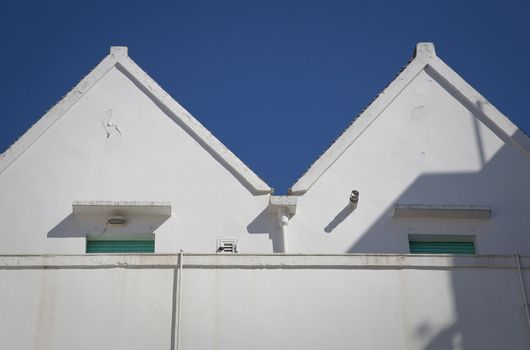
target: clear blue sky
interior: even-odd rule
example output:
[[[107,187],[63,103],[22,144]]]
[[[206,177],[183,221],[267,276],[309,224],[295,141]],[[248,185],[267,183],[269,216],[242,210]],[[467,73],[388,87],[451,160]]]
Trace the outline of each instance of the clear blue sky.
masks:
[[[167,1],[1,1],[0,8],[0,59],[1,79],[0,152],[4,151],[96,65],[108,52],[111,45],[129,46],[129,55],[153,78],[279,194],[284,193],[351,122],[354,117],[390,82],[409,59],[417,41],[434,41],[439,56],[525,132],[530,132],[530,1],[318,1]]]

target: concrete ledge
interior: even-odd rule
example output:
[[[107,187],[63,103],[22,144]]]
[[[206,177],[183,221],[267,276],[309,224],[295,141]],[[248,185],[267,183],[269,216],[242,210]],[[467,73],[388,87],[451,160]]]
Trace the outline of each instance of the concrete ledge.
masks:
[[[184,254],[183,267],[188,269],[192,268],[203,269],[217,268],[226,269],[234,268],[241,269],[443,269],[466,268],[503,269],[516,269],[515,257],[511,255],[482,255],[475,256],[453,255],[410,255],[376,254],[320,255],[304,255],[282,254],[249,255],[239,254],[227,255],[211,254]],[[29,269],[94,269],[117,268],[148,268],[152,269],[167,268],[175,268],[178,264],[179,254],[123,254],[117,255],[87,254],[85,255],[0,255],[0,270]],[[521,266],[525,269],[530,269],[530,256],[521,258]]]
[[[491,216],[492,208],[488,206],[468,205],[434,205],[412,204],[397,204],[394,209],[393,216],[397,218],[405,217],[412,218],[439,218],[458,219],[462,218],[473,219],[489,219]]]
[[[75,215],[154,215],[171,217],[171,202],[143,201],[74,201],[72,204],[72,210]]]
[[[292,217],[296,212],[297,201],[297,197],[289,196],[270,196],[269,203],[269,214],[277,214],[281,209],[285,209]]]

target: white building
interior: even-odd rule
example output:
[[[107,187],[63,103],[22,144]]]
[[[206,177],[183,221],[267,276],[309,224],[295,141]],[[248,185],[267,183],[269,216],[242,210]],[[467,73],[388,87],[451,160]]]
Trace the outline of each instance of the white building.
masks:
[[[530,347],[530,322],[524,281],[530,279],[530,184],[530,139],[436,56],[433,44],[419,43],[409,64],[290,189],[290,196],[274,196],[271,189],[129,58],[125,47],[114,47],[102,62],[8,150],[0,156],[0,322],[0,338],[8,349],[143,349],[147,348],[194,349],[337,349],[350,348],[373,349],[526,349]]]

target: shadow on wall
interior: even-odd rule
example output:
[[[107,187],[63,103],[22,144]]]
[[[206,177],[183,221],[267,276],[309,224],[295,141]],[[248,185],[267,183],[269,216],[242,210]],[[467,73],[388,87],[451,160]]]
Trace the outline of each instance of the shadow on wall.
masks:
[[[426,321],[417,326],[413,335],[427,350],[454,349],[530,349],[530,341],[519,289],[519,283],[516,270],[500,273],[489,270],[448,269],[449,278],[453,301],[453,322],[443,329]],[[475,173],[428,174],[418,177],[396,200],[395,204],[459,204],[494,205],[492,216],[498,220],[507,215],[521,218],[510,228],[512,232],[519,229],[523,232],[528,230],[528,209],[523,203],[528,203],[529,193],[528,176],[530,169],[528,158],[518,150],[508,141],[486,164],[482,141],[477,135],[476,139],[483,168]],[[349,249],[347,253],[395,253],[396,246],[401,247],[403,253],[408,253],[408,233],[421,234],[476,234],[482,240],[495,240],[496,253],[512,254],[514,247],[529,247],[530,239],[527,235],[509,236],[510,240],[504,247],[499,237],[490,237],[483,231],[493,224],[491,220],[440,219],[443,223],[434,224],[427,219],[394,218],[392,204],[384,213]],[[413,290],[415,294],[428,295],[433,292],[426,280],[425,289]],[[340,223],[345,218],[344,209],[329,223]],[[431,296],[432,305],[438,305],[436,295]],[[421,305],[420,309],[429,309],[431,305]],[[470,232],[457,231],[465,226]],[[521,132],[513,137],[526,137]],[[482,254],[479,241],[477,253]],[[414,300],[414,295],[408,295],[409,300]],[[479,133],[478,126],[474,130]],[[407,292],[402,288],[401,293]]]
[[[346,219],[354,210],[351,205],[348,204],[342,209],[324,229],[325,233],[330,233]]]
[[[439,319],[435,320],[434,312],[421,311],[424,321],[414,327],[410,336],[426,350],[456,349],[530,349],[530,338],[522,305],[517,274],[516,270],[474,269],[451,269],[446,271],[449,284],[446,289],[452,292],[447,308],[444,313],[452,315],[450,323],[442,327]],[[417,309],[428,310],[441,306],[437,293],[432,293],[432,289],[426,282],[425,287],[421,286],[408,295],[401,296],[411,301],[415,299],[414,294],[422,295],[423,305],[416,305]]]
[[[446,287],[451,291],[453,301],[452,306],[453,322],[441,329],[439,322],[425,321],[416,327],[413,335],[418,343],[423,343],[426,350],[459,349],[530,349],[530,335],[526,326],[526,321],[519,288],[520,288],[516,270],[498,272],[487,269],[448,269],[450,285]],[[507,215],[502,208],[515,208],[509,214],[523,218],[527,217],[528,208],[514,203],[528,203],[528,176],[530,168],[523,171],[514,171],[513,163],[528,167],[528,162],[520,152],[510,151],[506,145],[479,172],[470,174],[425,175],[420,177],[397,198],[396,203],[407,204],[432,204],[433,198],[440,198],[438,204],[466,204],[489,205],[494,201],[493,218]],[[393,218],[393,205],[388,207],[382,215],[347,252],[352,253],[396,253],[396,247],[402,247],[402,253],[408,253],[408,234],[475,234],[484,240],[492,239],[501,244],[498,248],[502,253],[511,254],[513,247],[530,247],[530,237],[524,234],[516,241],[517,237],[510,236],[511,241],[505,248],[498,237],[489,237],[481,232],[493,224],[491,220],[446,219],[440,224],[432,225],[430,219],[412,218]],[[424,289],[420,288],[407,295],[406,287],[401,289],[402,297],[414,301],[414,294],[423,295],[422,300],[429,299],[431,304],[417,306],[419,310],[439,307],[440,302],[430,286],[429,281],[425,281]],[[343,209],[330,223],[340,223],[347,215]],[[508,173],[510,177],[510,189],[500,184]],[[528,232],[528,226],[521,222],[521,232]],[[457,230],[465,226],[471,229],[468,233]],[[476,253],[481,254],[480,241]],[[411,312],[403,309],[403,314]]]
[[[496,204],[493,208],[492,217],[498,217],[508,214],[502,209],[510,208],[510,215],[518,215],[524,219],[524,211],[528,209],[516,204],[528,202],[528,183],[527,175],[530,171],[513,171],[513,164],[519,160],[514,158],[514,153],[503,148],[497,154],[480,172],[467,174],[441,174],[423,175],[407,188],[407,190],[396,199],[395,204],[437,204],[488,205]],[[403,253],[408,253],[408,243],[405,236],[390,235],[389,232],[400,231],[404,233],[468,234],[483,231],[492,225],[492,220],[480,220],[444,219],[443,224],[433,224],[429,219],[393,218],[393,204],[385,210],[383,215],[349,248],[348,253],[395,253],[396,244],[407,249],[399,251]],[[509,172],[511,191],[503,180]],[[466,226],[466,232],[446,232],[450,230],[460,230]],[[502,252],[503,246],[496,246],[496,253]],[[520,225],[524,231],[522,222],[513,222],[515,226]],[[511,249],[503,253],[514,253]],[[522,190],[514,191],[517,187]],[[397,243],[396,239],[402,240]]]
[[[492,217],[502,220],[502,216],[507,215],[526,218],[528,211],[524,204],[528,202],[530,191],[528,183],[528,175],[530,171],[530,165],[527,158],[520,152],[510,145],[504,145],[495,155],[480,171],[474,173],[432,174],[423,175],[418,178],[385,210],[383,215],[348,249],[346,253],[395,253],[396,243],[407,249],[400,253],[408,253],[408,241],[404,235],[399,237],[402,241],[396,242],[397,236],[388,233],[398,231],[406,233],[471,234],[487,229],[492,224],[492,220],[452,219],[443,219],[443,224],[433,225],[429,219],[394,218],[393,213],[394,204],[436,204],[491,205],[495,203],[493,208]],[[530,244],[530,239],[525,236],[520,236],[521,241],[508,243],[508,250],[503,251],[504,246],[496,244],[494,252],[486,251],[486,253],[498,253],[513,254],[513,246]],[[516,227],[522,231],[526,230],[528,221],[524,222],[511,222],[511,232]],[[469,228],[470,232],[446,232],[447,230],[460,229],[465,226]],[[438,232],[421,232],[422,229],[429,230],[435,230]],[[514,170],[514,164],[518,164],[518,168]],[[506,208],[510,208],[510,212],[506,213]],[[485,253],[480,251],[480,246],[478,253]]]
[[[494,202],[496,207],[507,208],[514,208],[514,203],[526,203],[528,195],[525,191],[514,190],[510,191],[506,188],[527,189],[530,167],[527,157],[521,153],[508,137],[485,115],[484,104],[480,101],[474,105],[464,98],[442,79],[436,80],[456,100],[466,107],[473,123],[473,133],[468,137],[476,142],[476,150],[480,160],[481,169],[477,172],[465,173],[426,174],[419,177],[385,210],[383,214],[347,252],[352,253],[378,253],[382,252],[395,253],[395,247],[400,246],[407,249],[401,253],[408,253],[408,242],[396,241],[397,237],[389,237],[388,232],[396,231],[396,224],[404,233],[411,230],[411,219],[393,219],[393,204],[465,204],[490,205]],[[480,129],[480,121],[505,143],[487,163],[484,141]],[[458,227],[458,220],[446,220],[439,230],[445,230],[453,226]],[[527,140],[527,136],[519,130],[512,136],[513,140]],[[489,223],[480,220],[475,222],[478,230],[483,228]],[[493,215],[503,215],[493,207]],[[414,220],[414,224],[421,224],[421,220]],[[526,210],[520,206],[515,206],[519,210]],[[517,169],[513,169],[515,164],[519,165]],[[467,232],[449,232],[461,234]],[[441,234],[447,234],[447,232],[437,232]],[[509,181],[504,180],[509,176]],[[385,246],[384,242],[390,243]]]
[[[273,250],[274,253],[278,253],[283,251],[282,241],[279,229],[278,221],[275,215],[271,215],[267,206],[250,224],[247,225],[247,232],[250,234],[268,234],[270,239],[272,240]]]
[[[136,235],[151,234],[155,232],[164,222],[168,220],[168,216],[136,215],[127,216],[126,224],[121,227],[110,227],[107,223],[108,217],[104,215],[95,215],[79,216],[71,213],[47,233],[47,238],[85,237],[96,238],[105,235],[112,235],[117,238],[125,236]]]

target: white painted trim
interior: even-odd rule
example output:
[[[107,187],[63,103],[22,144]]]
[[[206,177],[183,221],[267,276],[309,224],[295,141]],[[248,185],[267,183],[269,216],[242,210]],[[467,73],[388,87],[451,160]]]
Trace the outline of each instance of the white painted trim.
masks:
[[[296,197],[288,196],[275,196],[271,195],[269,201],[269,214],[276,214],[284,208],[291,217],[296,214],[297,199]]]
[[[474,111],[477,116],[491,129],[499,135],[504,140],[512,143],[523,152],[526,156],[530,158],[530,138],[526,135],[508,118],[498,110],[484,97],[438,57],[434,57],[429,63],[427,68],[429,72],[433,71],[437,76],[437,78],[442,79],[446,83],[462,98],[467,102],[466,106]]]
[[[414,204],[398,204],[394,207],[393,216],[396,218],[456,218],[479,219],[489,219],[491,216],[492,208],[488,206],[466,205],[436,205]]]
[[[217,160],[235,176],[254,194],[267,194],[272,192],[271,188],[253,172],[188,112],[166,92],[135,63],[127,55],[127,47],[112,47],[109,55],[92,71],[34,125],[0,157],[0,174],[27,149],[105,75],[111,69],[115,67],[125,74],[176,122],[180,125],[212,155]]]
[[[252,171],[185,109],[177,102],[140,68],[140,67],[128,57],[119,61],[118,69],[123,72],[138,83],[144,92],[152,96],[159,105],[163,109],[168,113],[170,117],[180,125],[205,148],[224,166],[234,175],[251,187],[252,191],[256,194],[264,194],[271,193],[272,189]]]
[[[307,171],[292,187],[290,191],[291,195],[300,195],[307,191],[327,170],[348,148],[377,118],[405,88],[424,68],[426,64],[426,60],[422,57],[418,57],[409,63],[409,64],[401,73],[363,112],[324,153],[320,158],[315,161]]]
[[[11,146],[0,156],[0,175],[13,162],[21,155],[64,114],[85,94],[117,63],[116,57],[111,54],[106,57],[63,98],[42,117]]]
[[[433,43],[418,43],[415,50],[415,57],[399,75],[391,83],[361,114],[325,152],[322,156],[315,161],[307,171],[291,188],[290,195],[303,195],[329,168],[358,138],[400,94],[422,70],[429,69],[438,75],[462,97],[470,103],[478,115],[482,115],[486,122],[487,126],[498,132],[524,152],[526,156],[530,156],[530,138],[522,132],[505,116],[500,112],[440,59],[436,55]],[[479,111],[475,108],[479,102],[483,109]]]
[[[72,204],[73,215],[78,215],[152,215],[170,217],[171,215],[171,206],[170,202],[142,201],[74,201]]]
[[[428,269],[473,268],[492,268],[513,269],[517,268],[512,255],[458,255],[436,254],[423,255],[387,254],[342,254],[338,255],[292,254],[187,254],[183,267],[187,269],[194,268],[215,268],[276,269],[307,268],[326,269],[409,269],[421,268]],[[115,268],[175,268],[179,262],[179,254],[87,254],[85,255],[0,255],[0,269],[38,269],[47,268],[92,269]],[[521,257],[521,268],[530,269],[530,256]]]

